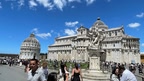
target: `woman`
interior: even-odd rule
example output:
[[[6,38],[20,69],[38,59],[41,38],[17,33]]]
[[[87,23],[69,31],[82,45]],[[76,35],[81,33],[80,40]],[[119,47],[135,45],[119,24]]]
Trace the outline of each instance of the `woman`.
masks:
[[[48,76],[48,77],[47,81],[57,81],[57,73],[55,72],[51,72]]]
[[[115,67],[112,72],[111,79],[111,81],[120,81],[119,78],[119,73],[118,69],[119,71],[118,67]]]
[[[46,80],[48,77],[48,71],[47,64],[48,66],[47,62],[43,62],[41,69],[43,70]]]
[[[81,81],[79,80],[83,81],[81,72],[80,67],[79,69],[77,62],[75,65],[75,68],[73,68],[72,73],[71,80],[74,81]]]
[[[66,64],[63,64],[62,62],[61,66],[61,70],[64,80],[64,81],[68,81],[69,72],[68,72]]]

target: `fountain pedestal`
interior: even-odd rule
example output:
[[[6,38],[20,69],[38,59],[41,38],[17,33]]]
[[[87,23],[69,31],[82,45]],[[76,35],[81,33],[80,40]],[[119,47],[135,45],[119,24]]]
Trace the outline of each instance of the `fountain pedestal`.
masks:
[[[104,72],[101,70],[100,69],[100,56],[102,53],[102,51],[98,49],[94,48],[91,48],[87,51],[89,51],[89,69],[82,72],[83,76],[83,77],[85,80],[83,81],[110,81],[110,74],[108,72]]]

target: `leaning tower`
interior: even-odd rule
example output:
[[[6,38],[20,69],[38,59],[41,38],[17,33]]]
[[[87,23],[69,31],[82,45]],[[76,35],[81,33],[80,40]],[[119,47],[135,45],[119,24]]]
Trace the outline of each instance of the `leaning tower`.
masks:
[[[30,36],[23,41],[20,49],[20,53],[19,58],[22,59],[30,59],[34,58],[39,59],[40,53],[40,44],[38,40],[36,39],[34,34],[30,34]]]

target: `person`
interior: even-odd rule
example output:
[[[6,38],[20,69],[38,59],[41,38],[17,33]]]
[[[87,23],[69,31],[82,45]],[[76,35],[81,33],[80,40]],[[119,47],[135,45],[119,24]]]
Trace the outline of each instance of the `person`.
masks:
[[[68,69],[65,63],[64,66],[64,67],[66,79],[65,81],[68,81],[69,77],[69,74]]]
[[[119,74],[118,69],[119,71],[118,67],[115,67],[112,72],[111,79],[111,81],[119,81]]]
[[[139,74],[144,72],[142,70],[142,65],[138,65]]]
[[[119,74],[121,75],[120,80],[121,81],[137,81],[137,80],[134,74],[127,69],[125,69],[125,67],[121,65],[119,67]]]
[[[48,73],[47,62],[43,62],[42,65],[41,69],[43,70],[46,80],[48,77]]]
[[[29,65],[29,67],[27,69],[28,76],[27,80],[30,81],[46,81],[46,79],[42,69],[38,67],[38,60],[36,59],[31,59]],[[31,69],[31,70],[30,71],[30,69]]]
[[[69,73],[67,69],[67,67],[65,63],[61,63],[61,70],[64,80],[64,81],[68,81]]]
[[[22,60],[20,60],[19,65],[21,68],[22,64]]]
[[[132,64],[129,68],[130,71],[135,74],[136,69],[134,65]]]
[[[48,77],[47,81],[57,81],[57,73],[55,72],[51,72],[48,76]]]
[[[79,80],[83,81],[82,76],[82,74],[80,68],[79,68],[77,63],[75,63],[75,68],[73,68],[71,78],[72,81],[81,81]]]
[[[28,60],[25,60],[23,64],[25,66],[24,71],[24,72],[28,71],[25,69],[27,69],[29,64]]]

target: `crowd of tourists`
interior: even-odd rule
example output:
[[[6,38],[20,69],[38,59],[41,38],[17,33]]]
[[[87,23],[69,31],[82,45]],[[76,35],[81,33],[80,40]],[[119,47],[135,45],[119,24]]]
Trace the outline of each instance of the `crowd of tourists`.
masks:
[[[136,77],[136,74],[141,75],[142,74],[143,74],[143,72],[143,67],[144,69],[143,64],[133,63],[128,64],[124,63],[124,64],[117,63],[113,63],[108,66],[111,66],[111,70],[112,72],[110,76],[111,81],[138,81]],[[144,81],[144,79],[143,75],[142,76],[141,78],[143,79],[140,81]],[[137,70],[137,74],[136,72]]]
[[[25,67],[27,74],[28,72],[28,81],[71,81],[69,80],[74,81],[83,81],[81,69],[80,65],[77,63],[75,63],[75,67],[71,70],[73,71],[69,71],[69,69],[66,64],[65,62],[61,61],[60,64],[60,68],[58,73],[56,72],[54,72],[48,73],[48,66],[47,68],[48,63],[47,62],[43,62],[41,66],[40,65],[38,60],[36,59],[33,59],[29,60],[29,63],[27,63],[26,69]],[[142,68],[143,70],[143,65],[137,64],[129,64],[129,67],[127,68],[126,64],[114,63],[110,64],[106,62],[102,64],[106,65],[105,66],[105,68],[109,69],[109,67],[111,67],[111,71],[110,80],[113,81],[137,81],[135,74],[136,68],[138,68],[139,73],[143,73]],[[58,76],[59,74],[59,78]]]
[[[29,61],[25,67],[26,72],[25,70],[26,73],[27,71],[28,76],[27,80],[30,81],[59,81],[57,80],[61,81],[59,80],[64,81],[70,81],[68,80],[75,81],[83,81],[82,76],[81,70],[79,64],[75,63],[75,67],[72,69],[72,73],[71,71],[70,73],[65,62],[61,61],[60,64],[60,68],[59,72],[53,72],[49,73],[47,65],[49,64],[47,62],[43,62],[41,66],[39,62],[37,59],[32,59],[30,60]],[[58,76],[59,74],[59,78]]]
[[[59,71],[57,72],[53,72],[49,73],[48,68],[48,63],[49,62],[45,61],[41,63],[40,62],[40,61],[36,59],[24,60],[20,60],[10,59],[6,61],[9,66],[18,65],[20,66],[25,65],[24,72],[27,72],[28,76],[27,80],[30,81],[83,81],[81,68],[79,63],[73,62],[74,63],[74,67],[72,69],[72,66],[68,68],[65,61],[62,60],[59,64],[59,62],[55,60],[53,63],[53,69],[55,69],[59,68]],[[123,64],[112,62],[103,62],[102,61],[100,70],[106,70],[110,72],[110,81],[137,81],[135,74],[136,70],[137,70],[139,74],[143,74],[143,68],[144,68],[143,64],[133,63],[129,64],[123,63]],[[142,81],[144,81],[144,77],[142,77]],[[71,71],[70,69],[71,67]],[[2,63],[2,60],[1,61]]]
[[[110,77],[111,80],[114,81],[137,81],[135,74],[136,69],[135,68],[134,66],[130,66],[130,68],[128,69],[124,66],[126,65],[118,65],[112,68],[112,73]]]

